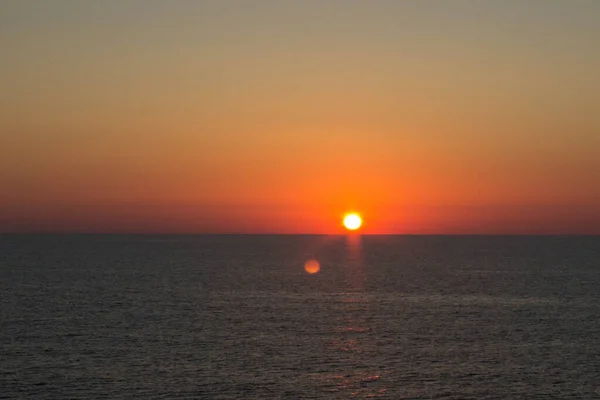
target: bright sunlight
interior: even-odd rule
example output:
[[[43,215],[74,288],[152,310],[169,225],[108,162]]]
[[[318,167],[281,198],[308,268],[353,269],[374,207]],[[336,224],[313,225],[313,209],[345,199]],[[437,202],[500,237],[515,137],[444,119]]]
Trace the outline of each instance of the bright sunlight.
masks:
[[[359,214],[355,213],[350,213],[345,215],[343,221],[343,225],[349,230],[357,230],[362,224],[362,219]]]

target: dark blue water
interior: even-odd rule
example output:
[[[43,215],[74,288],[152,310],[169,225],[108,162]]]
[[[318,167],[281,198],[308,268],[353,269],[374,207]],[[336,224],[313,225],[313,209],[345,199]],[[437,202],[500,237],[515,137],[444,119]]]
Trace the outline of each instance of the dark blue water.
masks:
[[[503,399],[600,399],[600,237],[226,236],[22,236],[0,235],[0,398],[95,398],[118,399],[144,398],[263,399],[276,398]],[[308,258],[320,261],[320,273],[308,274],[303,266]]]

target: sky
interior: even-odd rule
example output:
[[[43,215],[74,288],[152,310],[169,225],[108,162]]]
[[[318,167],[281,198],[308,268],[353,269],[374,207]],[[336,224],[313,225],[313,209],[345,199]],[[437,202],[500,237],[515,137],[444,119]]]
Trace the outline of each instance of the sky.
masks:
[[[0,9],[0,232],[272,233],[341,233],[341,215],[351,210],[363,214],[363,233],[425,234],[600,234],[600,2],[595,0],[409,1],[383,0],[200,0],[196,1],[128,0],[3,0]]]

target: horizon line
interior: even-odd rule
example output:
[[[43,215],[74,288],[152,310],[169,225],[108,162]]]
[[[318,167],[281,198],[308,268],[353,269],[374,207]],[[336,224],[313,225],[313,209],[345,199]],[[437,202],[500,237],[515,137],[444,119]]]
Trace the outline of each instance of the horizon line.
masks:
[[[556,232],[552,233],[297,233],[257,232],[253,233],[243,232],[199,232],[193,233],[187,232],[138,232],[134,231],[130,232],[7,232],[0,232],[0,236],[25,236],[29,235],[46,236],[73,236],[77,235],[118,236],[128,235],[145,236],[248,236],[471,236],[542,236],[588,236],[592,237],[596,236],[600,236],[600,232],[596,233],[575,233],[571,232],[559,233]]]

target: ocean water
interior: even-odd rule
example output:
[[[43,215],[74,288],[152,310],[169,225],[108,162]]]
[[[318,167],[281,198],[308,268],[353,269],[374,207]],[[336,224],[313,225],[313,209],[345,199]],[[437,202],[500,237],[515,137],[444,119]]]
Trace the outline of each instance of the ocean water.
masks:
[[[29,399],[341,399],[364,398],[407,399],[600,399],[600,237],[286,236],[201,235],[197,236],[107,235],[0,235],[0,398]],[[320,266],[318,273],[309,274],[304,268],[306,260],[315,260]]]

